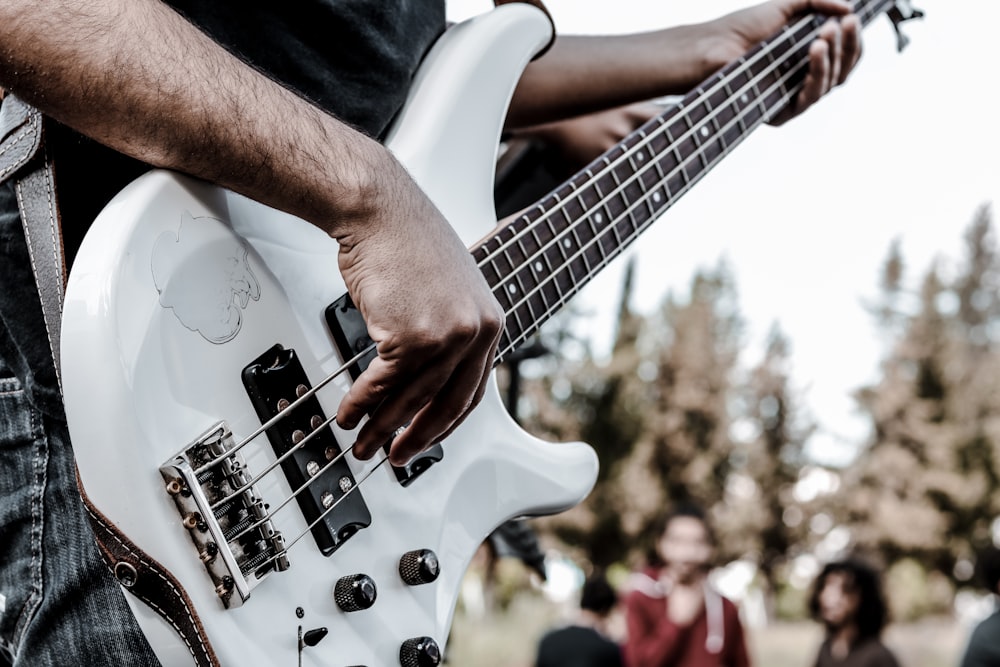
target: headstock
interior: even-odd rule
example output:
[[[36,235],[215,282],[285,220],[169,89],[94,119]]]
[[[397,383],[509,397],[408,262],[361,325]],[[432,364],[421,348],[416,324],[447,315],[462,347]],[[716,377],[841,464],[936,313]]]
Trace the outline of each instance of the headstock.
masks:
[[[902,32],[901,24],[906,21],[924,17],[924,12],[918,9],[914,8],[909,0],[895,0],[892,7],[887,10],[887,15],[892,22],[897,36],[897,50],[901,51],[906,47],[909,42],[909,38]]]

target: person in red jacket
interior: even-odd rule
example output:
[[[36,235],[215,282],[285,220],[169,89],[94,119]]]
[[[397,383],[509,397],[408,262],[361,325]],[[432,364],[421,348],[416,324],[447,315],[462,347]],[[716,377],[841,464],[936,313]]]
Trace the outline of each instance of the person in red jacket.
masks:
[[[743,630],[735,604],[715,591],[708,581],[715,548],[714,535],[702,510],[692,506],[677,507],[666,516],[656,550],[664,565],[633,576],[631,590],[625,600],[627,628],[625,654],[627,667],[750,667]]]

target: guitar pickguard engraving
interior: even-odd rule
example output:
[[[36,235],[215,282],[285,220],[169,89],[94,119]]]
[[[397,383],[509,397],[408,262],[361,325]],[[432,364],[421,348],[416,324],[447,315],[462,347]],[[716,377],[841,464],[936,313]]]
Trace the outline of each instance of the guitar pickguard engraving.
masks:
[[[222,344],[232,340],[242,328],[243,314],[249,303],[260,299],[261,287],[249,264],[247,247],[223,222],[209,217],[196,218],[186,211],[177,232],[163,232],[153,245],[151,261],[152,276],[162,307],[171,309],[184,328],[197,332],[211,343]]]

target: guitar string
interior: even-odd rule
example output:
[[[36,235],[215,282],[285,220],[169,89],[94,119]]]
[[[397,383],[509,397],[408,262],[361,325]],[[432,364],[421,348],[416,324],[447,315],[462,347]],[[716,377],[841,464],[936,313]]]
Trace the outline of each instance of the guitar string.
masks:
[[[673,121],[685,119],[688,109],[711,101],[710,97],[730,83],[726,80],[736,74],[745,74],[747,70],[756,65],[762,57],[771,55],[784,39],[775,37],[754,54],[751,59],[742,61],[733,71],[717,81],[708,89],[694,91],[699,94],[689,102],[682,101],[682,112]],[[768,67],[737,92],[744,95],[764,74],[769,74],[808,42],[815,38],[818,28],[810,25],[818,15],[810,15],[801,19],[797,24],[786,26],[783,31],[786,40],[790,32],[793,43],[778,60],[773,60]],[[578,186],[574,185],[577,190],[589,187],[599,182],[601,178],[644,146],[659,134],[654,132],[644,136],[636,145],[631,147],[613,162],[606,162],[606,166],[596,174],[590,174],[590,179]],[[485,260],[522,239],[528,233],[529,229],[523,229],[510,239],[502,242]],[[876,0],[863,8],[870,18],[881,12],[883,6],[893,0]],[[537,219],[529,222],[534,224],[545,220],[558,210],[562,208],[565,202],[561,199],[552,209],[543,209],[543,214]],[[662,123],[657,131],[671,127],[662,125],[667,116],[678,112],[675,108],[651,120]],[[679,143],[695,134],[696,128],[691,128],[678,139],[674,139],[674,143]],[[804,40],[796,33],[804,28],[808,29]],[[787,75],[782,78],[782,83],[789,77]],[[738,95],[730,92],[731,98]],[[859,0],[863,5],[866,0]],[[704,119],[712,118],[711,114]]]
[[[666,117],[678,114],[675,118],[671,118],[672,122],[687,119],[689,110],[709,101],[710,97],[728,85],[730,76],[716,81],[708,90],[698,91],[698,95],[688,102],[682,101],[679,114],[676,106],[650,121],[660,123],[659,127],[645,135],[633,146],[628,147],[625,152],[603,167],[596,173],[590,173],[588,169],[583,172],[589,174],[589,179],[578,185],[574,185],[575,190],[583,190],[599,183],[602,178],[646,146],[654,139],[659,137],[672,128],[664,123]],[[752,58],[741,63],[731,74],[745,74],[764,57],[772,54],[782,40],[777,39],[756,52]],[[771,73],[779,66],[784,64],[784,60],[775,60],[731,96],[736,97],[751,91],[763,77]],[[542,209],[542,214],[538,219],[527,221],[527,213],[520,218],[535,225],[550,218],[564,207],[568,199],[558,201],[551,209]],[[504,241],[491,253],[490,257],[500,251],[512,246],[528,234],[529,229],[521,229],[511,239]],[[691,127],[678,137],[672,139],[676,143],[680,143],[690,138],[696,138],[698,127]],[[783,55],[790,56],[790,52],[802,47],[805,40],[799,40]],[[804,19],[792,29],[793,34],[813,19]],[[806,40],[812,39],[815,29],[810,29]],[[710,113],[703,120],[712,118]]]
[[[335,420],[335,416],[326,419],[318,426],[314,427],[313,431],[306,435],[297,443],[260,472],[259,474],[231,492],[230,494],[210,505],[209,509],[214,511],[227,502],[246,491],[283,462],[306,445],[319,434]]]
[[[314,482],[318,480],[328,468],[338,461],[346,454],[346,450],[328,464],[286,498],[277,506],[256,522],[252,524],[228,540],[234,541],[256,528],[273,519],[274,515],[283,508],[293,499]],[[333,509],[350,493],[359,487],[370,475],[372,471],[370,471],[339,499],[315,521],[307,528],[306,533]],[[272,558],[264,562],[265,565],[286,553],[289,548],[302,537],[304,533],[302,533],[284,547],[284,551],[276,553]],[[779,105],[787,100],[795,92],[787,91]],[[775,85],[768,89],[768,93],[772,92]],[[388,458],[380,460],[379,465]],[[635,236],[642,230],[636,230]],[[721,159],[722,155],[715,159]]]
[[[263,424],[226,453],[195,470],[195,475],[200,474],[212,468],[230,455],[234,454],[278,423],[303,403],[316,394],[316,392],[356,363],[373,349],[374,343],[343,364],[332,374],[298,398],[282,411]],[[629,152],[618,158],[614,164],[618,164],[626,157],[630,157],[637,147],[643,146],[649,141],[655,138],[656,134],[651,133]],[[761,57],[768,54],[767,49],[763,49],[755,55],[754,59],[741,63],[741,67],[745,69],[759,61]],[[610,164],[580,187],[585,187],[597,181],[599,177],[612,168]],[[564,205],[561,201],[557,206],[547,211],[536,222],[543,220],[550,216]],[[721,82],[716,82],[709,90],[702,94],[700,99],[717,91]],[[804,18],[792,30],[793,34],[812,19]],[[693,129],[681,136],[680,141],[684,140],[693,134]],[[501,246],[498,250],[509,246],[517,237]],[[772,71],[775,65],[773,62],[766,72]],[[745,92],[747,85],[738,92]],[[738,69],[733,73],[742,70]]]
[[[330,382],[358,362],[375,347],[374,343],[345,362],[332,373],[308,390],[271,418],[237,444],[216,458],[206,463],[193,471],[195,476],[212,469],[247,445],[252,441],[290,415],[296,409],[313,396]]]
[[[521,324],[518,310],[527,303],[529,313],[537,320],[531,305],[531,298],[543,290],[545,286],[556,279],[556,273],[567,268],[574,283],[572,263],[581,258],[590,273],[594,270],[589,265],[585,251],[601,240],[608,229],[617,237],[619,233],[618,224],[627,215],[632,217],[634,230],[627,238],[624,244],[619,241],[618,246],[610,256],[602,256],[595,268],[599,269],[605,266],[623,250],[625,246],[667,209],[673,204],[669,199],[658,206],[651,204],[648,199],[655,196],[660,186],[682,171],[692,162],[697,162],[697,158],[702,155],[715,138],[701,144],[695,141],[696,151],[676,166],[670,173],[664,176],[657,158],[623,182],[619,182],[615,169],[626,160],[632,160],[635,155],[643,155],[638,151],[665,130],[673,146],[687,139],[697,139],[697,131],[718,117],[722,107],[716,107],[701,120],[702,125],[691,128],[678,139],[669,136],[672,124],[687,118],[687,110],[711,101],[711,97],[721,88],[726,88],[730,85],[726,79],[757,64],[762,57],[771,55],[772,48],[780,44],[781,39],[774,39],[767,46],[756,53],[754,57],[743,62],[729,74],[720,79],[705,91],[698,91],[699,95],[684,103],[684,111],[666,123],[667,116],[677,112],[672,110],[652,120],[661,124],[648,134],[642,134],[643,127],[635,132],[643,138],[633,146],[628,148],[613,161],[604,155],[605,166],[596,175],[587,171],[591,178],[579,185],[569,182],[574,187],[574,195],[565,199],[561,199],[550,209],[542,209],[542,215],[531,221],[526,213],[521,219],[532,226],[520,230],[507,241],[502,241],[498,247],[485,256],[479,266],[496,261],[497,255],[504,253],[516,243],[520,243],[539,223],[548,219],[557,211],[564,209],[566,202],[575,198],[582,204],[580,192],[600,182],[609,172],[615,177],[616,187],[595,204],[582,212],[578,220],[555,234],[549,242],[539,247],[531,257],[525,258],[522,267],[535,262],[542,263],[539,257],[545,260],[544,264],[551,268],[546,252],[561,241],[566,242],[569,235],[575,235],[585,219],[590,223],[591,231],[595,234],[594,239],[568,258],[563,251],[563,263],[528,292],[521,291],[521,300],[512,304],[509,313]],[[646,192],[617,217],[612,219],[605,227],[605,231],[597,232],[589,219],[590,215],[654,168],[661,176],[656,182],[656,187]],[[735,93],[726,91],[731,99],[744,95],[750,89],[755,89],[760,80],[782,65],[809,41],[813,40],[818,28],[809,26],[816,17],[807,17],[794,27],[789,27],[796,41],[777,59]],[[694,180],[686,182],[675,195],[670,195],[675,199],[686,193],[695,183],[721,159],[727,155],[749,134],[749,130],[744,130],[743,135],[737,137],[735,145],[722,145],[723,150]],[[542,312],[546,317],[563,306],[580,286],[573,284],[570,291],[563,295],[556,281],[555,285],[559,300],[550,307],[543,294],[542,302],[549,309]],[[494,296],[501,292],[509,299],[505,287],[517,289],[521,287],[516,269],[494,286]],[[522,332],[497,354],[500,358],[509,353],[530,336],[531,332]],[[643,203],[650,209],[650,219],[636,226],[633,215],[635,209]],[[765,110],[758,121],[751,129],[762,123],[769,113],[786,103],[795,91],[788,91],[774,107]],[[869,20],[882,11],[882,4],[862,7],[862,20]],[[783,86],[805,63],[788,71],[778,79],[777,86]],[[734,123],[741,122],[747,117],[741,110],[717,135],[723,135]],[[763,106],[766,97],[772,93],[776,86],[772,85],[762,94],[757,90],[758,106]],[[804,41],[796,33],[803,27],[809,28]],[[645,187],[640,179],[639,188]],[[563,211],[564,216],[568,218],[568,214]]]
[[[636,208],[644,204],[653,210],[649,219],[636,226],[633,216],[633,230],[615,251],[619,252],[657,218],[672,202],[668,201],[656,207],[649,204],[649,199],[659,190],[659,186],[694,162],[704,159],[703,155],[708,143],[698,146],[695,151],[666,175],[660,177],[656,183],[657,187],[643,194],[625,210],[606,224],[602,230],[596,232],[593,239],[581,246],[579,250],[564,259],[562,263],[532,289],[522,294],[522,298],[508,310],[521,323],[516,311],[551,282],[555,281],[559,272],[568,268],[572,277],[572,262],[583,257],[585,265],[589,265],[584,255],[589,248],[597,244],[610,233],[618,236],[618,224],[627,216],[631,216]],[[527,265],[544,256],[545,251],[568,239],[588,219],[589,215],[606,204],[610,198],[619,193],[623,188],[654,169],[659,170],[659,162],[655,160],[640,170],[631,178],[595,204],[584,210],[576,222],[559,232],[547,243],[541,246],[534,254],[523,261],[522,266]],[[563,294],[556,282],[556,292],[560,295],[557,302],[544,311],[543,316],[547,316],[561,308],[581,285],[575,284],[571,286],[571,291]],[[757,92],[762,105],[765,98],[784,86],[788,79],[795,75],[795,71],[791,71],[780,78],[762,93]],[[771,109],[767,109],[765,114],[761,115],[752,127],[764,122],[766,115],[783,105],[798,91],[785,91]],[[498,357],[507,354],[531,334],[523,331],[498,353]],[[723,131],[727,130],[737,123],[743,122],[748,116],[745,108],[724,126]],[[710,169],[737,145],[733,144],[725,149],[708,164],[703,173]],[[687,181],[672,197],[676,199],[688,191],[698,180]],[[509,242],[494,251],[484,259],[484,263],[494,260],[496,255],[509,246]],[[516,275],[516,271],[504,278],[496,287],[501,290]],[[602,257],[596,268],[600,268],[610,262],[618,254]],[[719,113],[713,112],[705,116],[705,121],[713,121]],[[626,153],[615,162],[620,163],[624,157],[631,158],[633,153]],[[544,219],[544,215],[531,223],[535,224]],[[694,134],[694,129],[684,137]],[[529,312],[533,312],[529,302]]]
[[[620,243],[614,254],[607,257],[602,257],[596,268],[601,268],[611,261],[630,242],[668,208],[673,204],[669,200],[658,207],[651,205],[648,200],[655,192],[643,192],[641,197],[633,203],[600,232],[596,232],[591,222],[591,231],[595,232],[595,238],[571,257],[564,257],[563,264],[556,269],[557,272],[568,268],[572,279],[572,262],[580,258],[584,260],[585,266],[589,266],[585,253],[586,249],[600,241],[609,229],[617,237],[619,232],[617,225],[627,215],[632,218],[634,229],[626,239],[626,243]],[[712,142],[707,142],[703,145],[699,145],[693,155],[682,162],[667,176],[663,176],[658,160],[654,159],[651,164],[638,171],[636,175],[630,178],[605,197],[594,206],[584,211],[578,220],[569,227],[556,233],[553,239],[547,244],[539,249],[532,257],[525,260],[524,265],[537,260],[540,254],[544,259],[544,252],[561,240],[565,241],[568,234],[575,234],[577,230],[590,213],[603,206],[612,197],[634,181],[638,176],[643,175],[654,168],[658,171],[661,177],[657,182],[655,190],[663,183],[667,181],[691,162],[696,161],[695,157],[704,152],[705,147]],[[517,313],[518,309],[526,303],[530,314],[534,317],[534,312],[530,303],[530,297],[541,291],[545,285],[556,278],[553,272],[515,304],[511,307],[510,312],[520,325],[520,318]],[[572,285],[570,293],[562,294],[557,282],[556,291],[559,296],[557,303],[551,306],[543,299],[543,303],[549,308],[542,314],[546,317],[563,306],[566,302],[580,287],[576,284]],[[757,85],[757,80],[794,55],[796,51],[804,46],[801,40],[787,49],[783,59],[773,61],[766,72],[760,74],[748,85],[752,87]],[[863,21],[868,22],[883,11],[884,7],[889,1],[884,2],[878,2],[863,6],[859,12]],[[761,103],[778,87],[784,86],[788,79],[795,75],[801,65],[791,69],[778,79],[776,84],[769,87],[764,94],[757,93]],[[500,251],[509,248],[514,242],[519,242],[530,229],[524,229],[511,238],[508,242],[502,243],[499,247],[484,258],[484,263],[488,261],[492,262]],[[689,108],[707,101],[720,84],[728,87],[728,81],[720,79],[715,85],[699,97],[694,98],[685,106]],[[650,218],[637,226],[632,215],[635,209],[644,203],[651,211]],[[530,332],[525,331],[510,341],[509,345],[498,352],[498,357],[505,355],[530,336]],[[798,91],[786,91],[785,95],[781,96],[772,109],[766,110],[757,123],[763,122],[767,114],[786,103],[791,96]],[[705,173],[730,152],[745,136],[739,136],[736,144],[723,147],[721,154],[714,159],[702,173]],[[573,186],[578,190],[598,181],[606,171],[611,171],[614,176],[611,160],[605,157],[607,168],[580,186]],[[560,200],[559,204],[548,211],[543,209],[543,215],[534,221],[529,221],[532,225],[546,219],[549,212],[559,208],[568,200]],[[686,183],[677,193],[674,199],[687,192],[701,176],[699,175],[694,181]],[[633,157],[635,150],[627,151],[616,159],[615,165]],[[742,121],[746,116],[738,114],[726,125],[727,130],[733,123]],[[711,121],[718,115],[718,107],[712,112],[702,120]],[[516,274],[506,276],[497,286],[502,286],[512,277],[516,278]],[[694,127],[682,137],[682,141],[696,132]],[[643,141],[637,143],[636,148],[647,144],[647,136],[643,135]],[[656,118],[661,124],[660,130],[668,113]],[[805,41],[811,40],[816,29],[811,29]],[[757,62],[755,58],[742,64],[746,65]],[[738,93],[744,93],[747,88],[746,84]],[[778,44],[780,40],[775,40],[769,44]],[[735,93],[730,93],[730,97],[737,97]],[[652,132],[649,137],[656,136]],[[676,139],[673,144],[679,143]],[[815,20],[811,18],[803,20]],[[740,71],[734,68],[734,72]],[[526,215],[523,219],[527,221]],[[644,187],[640,182],[640,187]]]
[[[199,468],[195,473],[198,474],[213,467],[223,460],[231,456],[254,439],[276,424],[316,393],[333,379],[341,374],[373,349],[376,345],[372,344],[368,348],[340,366],[337,370],[301,396],[279,413],[238,444],[214,461]],[[347,451],[346,449],[329,462],[315,475],[297,489],[279,505],[262,519],[245,529],[228,541],[238,539],[243,535],[273,518],[274,514],[281,509],[319,478],[327,470],[343,458]],[[254,479],[226,498],[212,505],[212,509],[250,488],[254,484],[267,475],[293,452],[306,444],[307,440],[314,437],[336,419],[334,416],[315,429],[294,448],[272,464]],[[359,480],[342,496],[302,533],[295,538],[285,547],[283,552],[279,552],[272,560],[284,553],[306,533],[328,514],[345,498],[362,484],[379,467],[388,459],[388,455],[377,463],[363,478]],[[651,193],[644,193],[644,195],[616,218],[614,222],[606,227],[589,245],[593,245],[599,239],[599,235],[607,233],[607,227],[613,227],[638,205],[646,202]],[[777,88],[783,87],[787,80],[796,74],[794,69],[782,76],[762,94],[758,92],[758,98],[762,101]],[[769,111],[784,105],[798,90],[790,91],[786,90],[777,103]],[[678,167],[682,169],[684,164],[693,160],[696,155],[704,150],[705,145],[699,145],[692,155]],[[617,159],[616,163],[621,163],[626,157],[631,158],[634,153],[636,147],[632,147]],[[801,40],[786,50],[786,59],[796,50],[802,46]],[[710,167],[727,155],[730,149],[724,148],[723,152],[714,159]],[[596,205],[585,211],[588,213],[601,206],[612,195],[609,195]],[[783,63],[783,60],[776,60],[767,68],[767,72],[773,71],[776,66]],[[730,128],[734,122],[742,120],[742,116],[738,113],[725,127]],[[718,108],[706,115],[705,120],[714,119],[718,114]],[[687,191],[695,183],[691,182],[685,184],[677,196]],[[637,227],[632,233],[629,240],[637,236],[643,229]],[[637,172],[637,176],[650,171],[648,166]],[[573,231],[573,226],[561,232],[559,236],[563,236],[569,231]],[[695,129],[693,127],[683,138],[694,135]],[[754,80],[753,86],[765,74],[761,73]],[[811,30],[807,38],[810,42],[813,38],[812,34],[816,30]],[[606,264],[611,258],[602,258],[601,265]],[[567,296],[560,299],[559,308],[566,301]],[[652,136],[648,137],[644,136],[642,142],[643,146]],[[524,299],[512,309],[514,311],[524,303]],[[761,123],[766,116],[764,113],[758,120],[757,124]],[[653,220],[644,221],[643,226],[648,226]],[[563,265],[566,266],[577,257],[575,256]],[[718,87],[721,80],[715,84],[711,90]],[[609,169],[611,165],[609,159],[605,158]],[[658,183],[668,180],[669,176],[661,179]],[[700,99],[706,97],[708,93],[703,92]],[[508,349],[513,349],[514,345],[513,340]],[[809,22],[813,19],[803,19],[804,22]],[[507,354],[506,350],[497,355]],[[739,91],[744,93],[746,86]],[[676,174],[677,168],[670,175]],[[762,49],[758,56],[766,50]],[[635,175],[629,181],[635,180]],[[597,180],[592,176],[592,182]],[[616,192],[621,190],[620,185]],[[746,66],[747,62],[740,65]],[[548,312],[553,312],[552,308]]]
[[[268,510],[265,515],[236,534],[228,539],[227,542],[232,542],[238,539],[272,519],[274,515],[305,490],[315,481],[321,478],[321,476],[333,466],[337,464],[346,454],[349,449],[344,449],[337,456],[330,460],[311,477],[288,496],[272,509]],[[355,488],[360,485],[361,481],[357,481],[341,498],[341,499],[347,495]],[[226,499],[230,499],[234,496],[230,496]],[[258,477],[263,478],[264,474]],[[336,504],[340,502],[339,498]]]
[[[354,485],[313,521],[307,525],[306,529],[300,533],[289,542],[285,544],[281,550],[277,551],[269,558],[256,567],[257,570],[287,555],[291,547],[295,545],[328,515],[340,505],[347,497],[353,493],[379,468],[388,460],[389,456],[387,455],[382,458],[360,479]]]

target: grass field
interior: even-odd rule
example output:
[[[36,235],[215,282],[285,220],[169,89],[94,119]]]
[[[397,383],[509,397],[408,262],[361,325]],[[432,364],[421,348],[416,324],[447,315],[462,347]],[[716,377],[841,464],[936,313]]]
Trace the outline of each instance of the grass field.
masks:
[[[558,611],[535,595],[526,595],[515,598],[506,611],[479,618],[471,617],[460,610],[456,615],[448,652],[448,664],[457,667],[531,667],[536,643],[543,632],[558,621]],[[934,618],[914,623],[891,625],[884,638],[899,658],[902,667],[957,667],[965,644],[968,630],[951,620]],[[755,667],[812,667],[821,636],[820,628],[812,622],[776,624],[765,628],[756,628],[748,630],[748,643]]]

